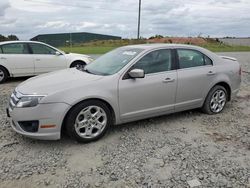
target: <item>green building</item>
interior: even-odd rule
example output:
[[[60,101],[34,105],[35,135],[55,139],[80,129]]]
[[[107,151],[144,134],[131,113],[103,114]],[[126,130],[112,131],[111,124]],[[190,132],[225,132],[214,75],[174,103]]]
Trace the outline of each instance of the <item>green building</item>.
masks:
[[[64,33],[48,34],[44,34],[38,35],[30,39],[32,41],[38,41],[46,43],[56,47],[67,46],[71,45],[72,44],[86,43],[87,42],[99,40],[117,40],[121,39],[121,37],[108,35],[97,34],[93,33],[82,32],[78,32],[76,33]]]

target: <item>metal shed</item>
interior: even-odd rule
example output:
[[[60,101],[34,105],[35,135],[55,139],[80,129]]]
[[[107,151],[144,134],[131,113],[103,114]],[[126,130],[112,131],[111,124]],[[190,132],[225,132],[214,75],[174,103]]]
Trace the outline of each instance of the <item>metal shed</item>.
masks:
[[[118,36],[107,35],[99,34],[84,32],[78,32],[76,33],[65,33],[47,34],[41,34],[34,37],[29,40],[34,41],[38,41],[46,43],[56,47],[67,46],[71,44],[75,44],[84,43],[92,41],[101,40],[118,40],[122,38]]]

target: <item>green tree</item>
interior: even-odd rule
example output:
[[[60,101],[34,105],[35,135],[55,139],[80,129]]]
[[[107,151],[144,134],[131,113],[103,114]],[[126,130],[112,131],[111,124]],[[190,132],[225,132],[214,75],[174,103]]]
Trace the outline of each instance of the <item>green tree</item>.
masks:
[[[148,39],[153,39],[158,38],[156,39],[165,38],[161,35],[154,35],[156,36],[152,36]]]
[[[7,36],[8,40],[16,41],[14,40],[19,40],[19,38],[15,35],[11,35],[13,34],[9,35],[8,34],[8,38]]]
[[[0,42],[3,41],[9,40],[6,38],[6,37],[0,34]]]

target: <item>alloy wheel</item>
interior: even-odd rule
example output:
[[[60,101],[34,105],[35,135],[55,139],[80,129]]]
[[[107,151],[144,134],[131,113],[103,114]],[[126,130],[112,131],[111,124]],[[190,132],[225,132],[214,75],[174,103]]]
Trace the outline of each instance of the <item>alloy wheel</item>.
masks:
[[[4,75],[5,76],[3,71],[0,69],[0,82],[4,79]]]
[[[225,91],[220,89],[221,90],[216,90],[213,94],[211,98],[210,104],[210,108],[212,112],[217,113],[221,112],[223,109],[226,103],[226,95]]]
[[[94,138],[98,136],[102,133],[105,128],[107,124],[107,115],[103,109],[101,107],[92,105],[94,106],[89,106],[80,111],[76,118],[74,126],[76,132],[80,137],[85,138]]]

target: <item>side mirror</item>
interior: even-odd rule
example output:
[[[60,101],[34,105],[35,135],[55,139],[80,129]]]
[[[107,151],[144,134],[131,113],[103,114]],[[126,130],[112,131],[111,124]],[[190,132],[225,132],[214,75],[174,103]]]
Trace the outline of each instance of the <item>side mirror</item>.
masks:
[[[60,52],[56,51],[55,54],[56,56],[60,56],[62,54]]]
[[[131,78],[144,78],[145,76],[144,70],[140,69],[134,69],[132,70],[128,73]]]

